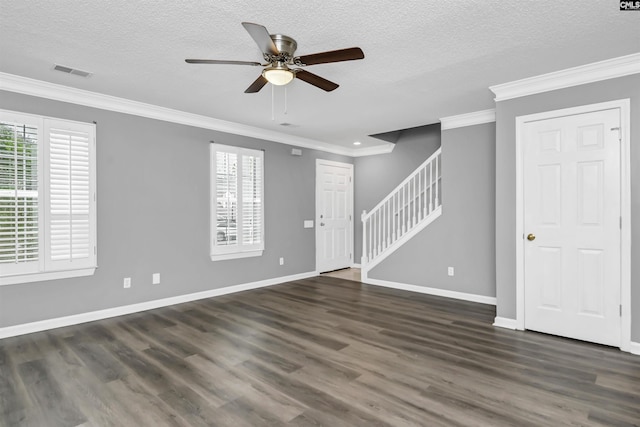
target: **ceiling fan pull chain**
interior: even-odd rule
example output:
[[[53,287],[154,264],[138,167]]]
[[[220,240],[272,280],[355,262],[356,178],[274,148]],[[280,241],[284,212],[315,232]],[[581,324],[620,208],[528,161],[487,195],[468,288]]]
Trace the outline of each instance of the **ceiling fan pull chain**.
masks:
[[[271,85],[272,89],[272,101],[271,105],[272,109],[272,115],[271,120],[274,121],[275,121],[275,104],[274,100],[275,96],[275,86],[273,85]]]

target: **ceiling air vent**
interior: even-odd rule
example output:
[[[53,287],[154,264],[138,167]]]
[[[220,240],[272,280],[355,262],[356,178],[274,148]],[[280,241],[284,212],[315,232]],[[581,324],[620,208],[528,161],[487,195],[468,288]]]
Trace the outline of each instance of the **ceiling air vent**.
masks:
[[[86,71],[75,69],[68,67],[56,64],[54,67],[54,70],[83,77],[88,77],[92,75],[92,73]]]

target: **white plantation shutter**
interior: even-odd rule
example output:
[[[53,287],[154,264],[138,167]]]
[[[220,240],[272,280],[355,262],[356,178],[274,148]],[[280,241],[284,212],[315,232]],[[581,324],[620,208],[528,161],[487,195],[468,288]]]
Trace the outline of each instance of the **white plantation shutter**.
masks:
[[[8,274],[26,273],[38,271],[40,254],[39,233],[39,203],[40,205],[38,178],[38,148],[40,133],[39,122],[27,117],[16,116],[4,113],[0,118],[0,268]]]
[[[48,191],[47,247],[49,251],[46,261],[46,269],[53,270],[90,267],[95,265],[94,256],[94,245],[92,221],[94,193],[92,183],[93,126],[76,123],[48,121],[45,128],[45,132],[49,139],[48,152],[49,169],[47,185]]]
[[[244,154],[242,157],[242,243],[247,245],[260,244],[262,237],[262,157],[254,156]]]
[[[40,117],[0,110],[0,284],[19,283],[92,274],[96,264],[95,138],[95,125]]]
[[[216,245],[221,246],[227,246],[236,243],[238,235],[237,226],[238,221],[237,212],[238,189],[237,187],[238,177],[237,175],[238,157],[236,153],[231,153],[218,151],[216,154],[216,189],[215,193],[217,213],[216,218]]]
[[[263,152],[259,150],[254,150],[217,144],[211,144],[211,184],[212,192],[211,209],[212,215],[211,256],[213,260],[218,260],[250,256],[260,256],[264,248],[264,231],[263,227],[264,209],[263,195],[264,189]]]

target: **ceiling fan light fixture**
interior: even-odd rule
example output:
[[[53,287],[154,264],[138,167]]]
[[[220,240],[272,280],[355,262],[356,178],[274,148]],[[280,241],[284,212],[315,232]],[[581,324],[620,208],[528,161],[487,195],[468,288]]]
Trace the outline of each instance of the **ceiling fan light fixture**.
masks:
[[[293,71],[289,69],[286,65],[278,65],[270,67],[263,70],[262,74],[265,79],[274,85],[281,86],[285,85],[289,83],[294,79],[294,75]]]

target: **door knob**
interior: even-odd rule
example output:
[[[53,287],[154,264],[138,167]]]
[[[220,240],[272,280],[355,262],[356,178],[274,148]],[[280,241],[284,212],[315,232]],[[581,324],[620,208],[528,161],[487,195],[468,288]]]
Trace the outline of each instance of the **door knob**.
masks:
[[[536,236],[534,234],[530,233],[529,235],[528,233],[527,240],[531,241],[535,240]]]
[[[325,225],[322,221],[320,224],[320,226],[324,226]]]

